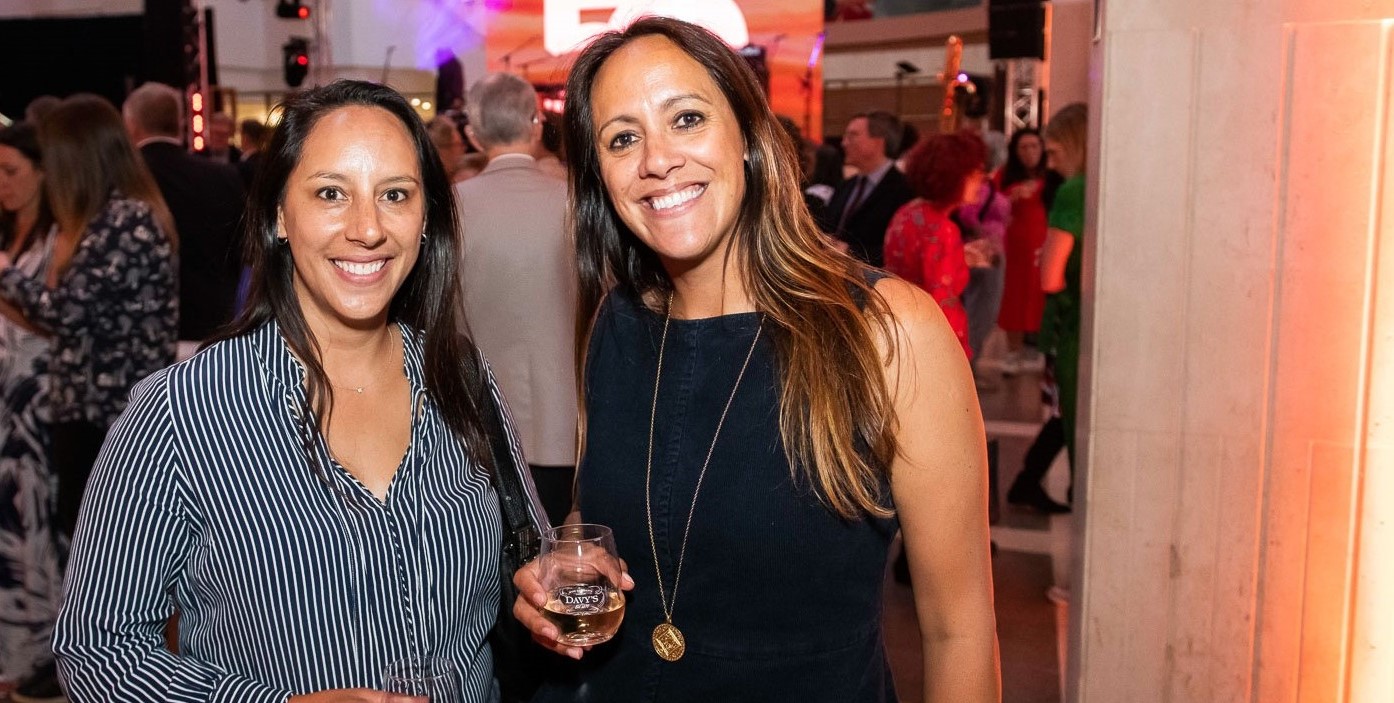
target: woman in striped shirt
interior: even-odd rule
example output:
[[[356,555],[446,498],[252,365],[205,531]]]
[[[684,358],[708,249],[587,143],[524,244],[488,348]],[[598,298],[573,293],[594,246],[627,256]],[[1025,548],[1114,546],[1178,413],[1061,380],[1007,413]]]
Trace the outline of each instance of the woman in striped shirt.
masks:
[[[248,206],[246,237],[255,273],[248,308],[227,334],[191,359],[143,380],[103,449],[80,518],[54,647],[72,701],[378,702],[384,667],[409,656],[441,657],[453,665],[462,702],[485,703],[498,697],[487,636],[498,614],[501,517],[485,464],[490,458],[484,418],[501,399],[488,371],[456,319],[458,231],[449,181],[422,125],[399,94],[374,84],[342,81],[288,99]],[[178,654],[165,649],[164,625],[176,608],[179,613]],[[518,453],[510,422],[504,423],[510,446]]]

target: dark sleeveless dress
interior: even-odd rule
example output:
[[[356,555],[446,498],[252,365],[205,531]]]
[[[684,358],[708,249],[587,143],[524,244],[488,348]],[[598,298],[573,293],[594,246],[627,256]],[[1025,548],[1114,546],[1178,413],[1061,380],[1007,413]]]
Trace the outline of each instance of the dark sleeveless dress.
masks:
[[[617,638],[588,652],[581,662],[559,659],[535,702],[779,703],[880,703],[896,700],[882,641],[883,572],[897,520],[842,520],[823,506],[805,480],[792,478],[778,430],[778,389],[771,329],[767,324],[730,410],[697,500],[672,621],[686,637],[686,656],[670,663],[654,654],[649,636],[663,620],[646,518],[645,471],[654,377],[664,319],[631,298],[613,292],[602,306],[590,344],[586,374],[588,424],[587,453],[579,469],[578,500],[584,520],[613,527],[618,550],[635,582]],[[652,500],[657,556],[670,597],[695,485],[719,418],[761,319],[757,313],[696,320],[671,320],[655,423]]]

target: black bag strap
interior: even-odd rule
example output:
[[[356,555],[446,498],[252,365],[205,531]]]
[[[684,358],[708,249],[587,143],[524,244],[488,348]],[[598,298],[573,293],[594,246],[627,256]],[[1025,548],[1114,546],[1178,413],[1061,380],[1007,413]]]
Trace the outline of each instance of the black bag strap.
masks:
[[[540,534],[529,510],[530,499],[521,479],[520,468],[513,452],[502,413],[502,407],[494,398],[492,391],[486,387],[483,391],[485,404],[481,416],[490,439],[490,451],[493,459],[489,468],[493,485],[499,497],[504,526],[503,555],[515,567],[523,564],[535,557],[540,549]]]
[[[544,651],[532,642],[530,634],[512,615],[513,602],[518,596],[512,581],[513,572],[540,552],[540,532],[529,511],[530,498],[521,478],[520,467],[513,452],[501,404],[495,400],[492,391],[486,387],[481,405],[481,419],[489,437],[491,458],[488,469],[500,503],[504,531],[500,556],[500,593],[498,618],[489,638],[502,703],[524,703],[530,700],[540,685]],[[484,367],[481,359],[480,368],[482,376]]]

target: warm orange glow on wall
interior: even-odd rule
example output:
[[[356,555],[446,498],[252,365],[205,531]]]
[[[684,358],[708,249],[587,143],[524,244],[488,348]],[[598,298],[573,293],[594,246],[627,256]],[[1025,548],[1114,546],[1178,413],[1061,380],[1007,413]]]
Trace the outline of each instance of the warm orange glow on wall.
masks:
[[[1090,218],[1086,227],[1081,416],[1083,517],[1071,637],[1071,701],[1226,701],[1304,703],[1389,703],[1394,700],[1394,24],[1388,4],[1361,0],[1173,0],[1163,6],[1146,0],[1108,0],[1091,69]]]
[[[1370,182],[1371,198],[1367,279],[1371,282],[1366,304],[1369,321],[1363,384],[1366,394],[1358,444],[1363,475],[1352,632],[1349,689],[1351,701],[1394,701],[1394,596],[1394,476],[1394,19],[1382,22],[1378,53],[1380,70],[1372,77],[1378,89],[1371,139],[1371,160],[1375,165]]]

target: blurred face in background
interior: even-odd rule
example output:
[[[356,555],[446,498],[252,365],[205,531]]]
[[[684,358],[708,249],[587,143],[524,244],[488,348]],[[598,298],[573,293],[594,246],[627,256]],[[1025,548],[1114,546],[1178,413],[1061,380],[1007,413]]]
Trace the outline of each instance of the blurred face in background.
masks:
[[[0,145],[0,210],[7,212],[29,212],[37,214],[43,185],[43,174],[38,165],[31,161],[20,151],[10,146]]]
[[[859,117],[851,120],[845,129],[842,140],[846,163],[854,167],[863,174],[870,172],[885,159],[885,140],[871,136],[867,118]]]
[[[461,168],[463,158],[466,152],[465,142],[458,129],[450,129],[445,140],[436,143],[439,155],[448,173],[453,174]]]
[[[1022,136],[1017,145],[1017,159],[1029,170],[1034,170],[1039,166],[1043,157],[1043,145],[1040,138],[1032,134]]]
[[[985,180],[985,172],[983,168],[978,168],[968,175],[965,181],[965,185],[962,199],[962,203],[967,204],[976,203]]]
[[[208,150],[216,152],[221,152],[228,149],[233,130],[233,126],[230,119],[220,119],[216,117],[211,117],[208,122],[207,136]]]
[[[1082,154],[1078,154],[1069,149],[1066,145],[1056,141],[1047,139],[1045,143],[1045,149],[1048,167],[1067,178],[1073,177],[1082,171]]]

